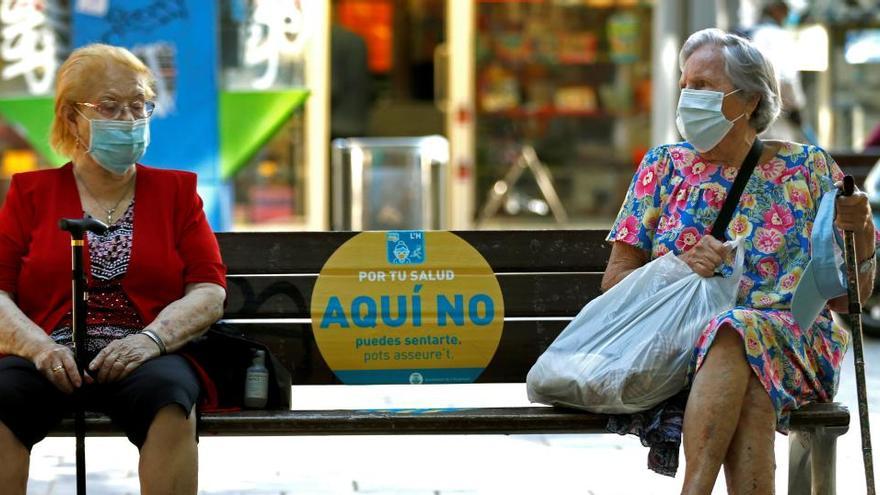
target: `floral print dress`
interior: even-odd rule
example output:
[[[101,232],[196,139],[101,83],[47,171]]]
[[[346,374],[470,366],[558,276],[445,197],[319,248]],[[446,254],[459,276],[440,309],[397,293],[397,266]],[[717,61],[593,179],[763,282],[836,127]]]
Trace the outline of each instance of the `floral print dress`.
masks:
[[[768,394],[776,411],[778,432],[787,433],[791,411],[809,402],[831,400],[836,392],[840,367],[850,339],[847,332],[833,323],[828,308],[824,309],[811,328],[802,329],[795,321],[790,311],[793,294],[810,257],[810,234],[822,195],[844,176],[829,154],[818,147],[785,142],[770,161],[757,165],[747,184],[727,230],[728,238],[745,237],[745,270],[735,308],[719,315],[707,326],[696,344],[690,377],[699,369],[719,328],[726,324],[742,336],[748,362]],[[653,148],[647,153],[635,175],[617,219],[608,236],[608,241],[621,242],[649,251],[652,260],[668,252],[682,253],[693,247],[703,235],[708,235],[739,169],[706,161],[687,142]]]

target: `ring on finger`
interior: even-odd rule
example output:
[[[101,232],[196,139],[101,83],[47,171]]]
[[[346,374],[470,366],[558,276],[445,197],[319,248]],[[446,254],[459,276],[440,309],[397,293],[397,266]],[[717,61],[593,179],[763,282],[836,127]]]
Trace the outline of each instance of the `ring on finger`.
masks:
[[[63,364],[58,364],[51,369],[52,372],[55,373],[62,371],[64,368]]]

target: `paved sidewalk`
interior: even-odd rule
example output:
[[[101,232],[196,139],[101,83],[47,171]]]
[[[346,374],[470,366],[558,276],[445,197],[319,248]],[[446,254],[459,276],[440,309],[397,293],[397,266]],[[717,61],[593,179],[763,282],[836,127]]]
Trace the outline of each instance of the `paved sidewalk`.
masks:
[[[200,445],[200,493],[205,495],[380,494],[398,495],[509,494],[659,495],[679,493],[682,469],[675,480],[652,473],[645,468],[647,450],[639,445],[638,438],[602,435],[431,436],[285,437],[203,438]],[[297,408],[379,407],[461,407],[485,405],[526,405],[524,385],[471,385],[463,387],[450,386],[400,387],[294,387],[293,398]],[[89,495],[137,494],[137,450],[120,437],[87,439]],[[74,495],[74,442],[68,438],[49,438],[33,449],[29,495]],[[838,399],[848,405],[854,413],[850,430],[838,445],[838,494],[865,493],[851,352],[845,364]],[[880,340],[866,342],[869,376],[874,444],[880,446]],[[787,438],[777,434],[777,493],[787,493]],[[722,475],[713,494],[724,494]]]

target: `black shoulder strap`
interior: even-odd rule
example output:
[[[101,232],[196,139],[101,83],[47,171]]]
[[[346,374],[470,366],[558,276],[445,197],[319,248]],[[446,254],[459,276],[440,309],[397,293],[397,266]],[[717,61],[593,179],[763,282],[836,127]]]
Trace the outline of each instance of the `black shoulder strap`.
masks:
[[[763,144],[761,140],[756,137],[738,172],[732,187],[712,228],[711,235],[717,239],[723,241],[727,240],[726,235],[727,227],[738,204],[743,191],[763,151]]]

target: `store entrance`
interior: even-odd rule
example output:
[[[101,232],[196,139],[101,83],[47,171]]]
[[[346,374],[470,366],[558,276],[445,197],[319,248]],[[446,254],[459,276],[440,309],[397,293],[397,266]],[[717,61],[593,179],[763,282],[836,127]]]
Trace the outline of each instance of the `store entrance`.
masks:
[[[443,114],[435,102],[443,91],[445,80],[441,78],[435,63],[442,53],[445,34],[446,0],[335,0],[332,5],[331,56],[331,138],[372,136],[370,137],[445,135],[445,123]]]

